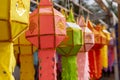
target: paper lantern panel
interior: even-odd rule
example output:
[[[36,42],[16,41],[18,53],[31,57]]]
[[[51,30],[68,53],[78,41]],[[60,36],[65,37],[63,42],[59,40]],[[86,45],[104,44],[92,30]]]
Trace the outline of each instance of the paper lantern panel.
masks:
[[[3,0],[0,4],[0,11],[1,9],[2,13],[0,13],[0,27],[1,25],[0,34],[0,41],[10,41],[14,40],[17,36],[20,36],[18,35],[22,33],[20,32],[22,32],[26,29],[27,29],[29,21],[29,12],[30,4],[30,0]]]
[[[102,26],[98,25],[94,28],[97,30],[101,36],[102,43],[103,45],[107,44],[107,39],[105,35],[102,31]]]
[[[27,40],[25,37],[25,33],[23,34],[14,41],[14,50],[15,54],[31,54],[38,48],[35,47],[28,41]]]
[[[38,47],[39,45],[41,49],[50,48],[54,48],[65,38],[66,32],[65,17],[58,11],[52,8],[54,7],[51,6],[47,7],[49,6],[42,7],[42,5],[40,5],[40,8],[39,15],[37,15],[38,13],[38,9],[37,9],[31,14],[30,19],[30,27],[26,34],[27,35],[27,39],[31,42],[36,46]]]
[[[84,45],[81,47],[80,52],[88,52],[94,45],[94,34],[91,32],[93,31],[91,31],[86,27],[82,27],[83,35],[84,41]]]
[[[88,23],[88,27],[94,34],[94,47],[93,45],[92,49],[99,49],[103,47],[102,40],[102,36],[93,26],[92,22],[89,20]]]
[[[84,42],[83,40],[83,45],[80,50],[80,52],[87,52],[93,47],[94,43],[94,36],[93,32],[86,26],[88,26],[90,25],[86,25],[86,24],[85,20],[83,16],[81,16],[78,20],[78,22],[77,22],[82,30],[83,32],[83,36]]]
[[[67,22],[67,35],[66,39],[64,39],[62,43],[59,45],[57,49],[58,53],[65,56],[65,55],[68,56],[72,55],[76,55],[80,48],[82,44],[82,34],[83,36],[81,28],[76,24],[74,23]]]

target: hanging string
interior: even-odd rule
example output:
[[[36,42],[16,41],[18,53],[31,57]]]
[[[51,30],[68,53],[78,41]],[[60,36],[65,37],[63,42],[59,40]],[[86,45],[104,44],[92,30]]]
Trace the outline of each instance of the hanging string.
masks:
[[[67,0],[68,4],[68,9],[70,9],[70,3],[69,5],[70,1],[68,0]]]
[[[67,7],[67,0],[64,0],[64,5],[66,9]]]
[[[89,22],[90,16],[88,12],[86,20],[86,24],[88,25],[88,20]]]
[[[39,0],[37,0],[37,8],[39,5]]]
[[[83,9],[79,7],[79,18],[81,14],[81,12]],[[81,0],[79,0],[79,6],[82,5],[81,2]]]
[[[84,10],[82,9],[81,9],[81,16],[82,14],[85,18]],[[82,3],[79,4],[82,5]]]

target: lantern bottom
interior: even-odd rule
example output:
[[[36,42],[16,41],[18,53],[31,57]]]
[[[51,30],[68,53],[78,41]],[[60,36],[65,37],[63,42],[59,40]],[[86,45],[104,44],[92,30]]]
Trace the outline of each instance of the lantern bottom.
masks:
[[[39,80],[56,80],[56,75],[57,77],[56,72],[56,63],[55,56],[56,50],[52,49],[48,49],[50,50],[39,50],[38,52],[39,66]]]
[[[16,63],[13,51],[13,43],[9,42],[0,42],[0,80],[15,80],[12,74],[12,72],[13,72],[15,67],[15,63]]]
[[[34,80],[35,71],[33,63],[33,54],[32,53],[30,54],[20,54],[20,72],[21,72],[20,76],[20,80]]]

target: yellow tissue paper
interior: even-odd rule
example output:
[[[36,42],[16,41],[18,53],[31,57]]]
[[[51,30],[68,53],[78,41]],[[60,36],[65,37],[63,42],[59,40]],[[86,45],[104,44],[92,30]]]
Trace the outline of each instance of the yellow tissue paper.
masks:
[[[0,41],[0,80],[14,80],[14,76],[13,78],[12,73],[14,71],[15,65],[16,63],[13,51],[13,43],[7,42],[2,43],[4,42],[1,43]]]
[[[36,49],[30,42],[26,40],[25,35],[25,33],[23,34],[14,41],[14,48],[15,54],[20,54],[19,58],[20,60],[20,73],[21,71],[20,76],[20,80],[34,80],[35,70],[34,71],[33,53]]]

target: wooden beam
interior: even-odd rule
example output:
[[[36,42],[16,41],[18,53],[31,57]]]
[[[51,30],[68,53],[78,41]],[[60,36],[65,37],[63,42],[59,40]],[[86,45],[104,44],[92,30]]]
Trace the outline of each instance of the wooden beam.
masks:
[[[118,52],[117,56],[118,58],[118,62],[119,74],[119,80],[120,78],[120,4],[118,4],[118,20],[119,18],[118,23],[118,33],[117,31],[118,35],[117,33],[118,37],[117,36],[118,43]]]
[[[32,3],[37,4],[37,2],[33,0],[30,0]]]
[[[54,2],[53,3],[54,5],[65,10],[66,12],[70,12],[71,11],[66,8]],[[30,0],[32,3],[37,4],[37,2],[33,0]],[[74,12],[75,17],[76,16],[80,16],[78,14]]]
[[[119,4],[120,4],[120,0],[112,0],[115,2]]]
[[[110,12],[106,5],[104,4],[102,0],[95,0],[103,10],[107,13],[109,13]]]
[[[54,2],[54,5],[60,8],[65,10],[65,11],[69,12],[71,11],[66,8]],[[80,16],[78,14],[74,12],[75,17],[76,16]]]
[[[90,14],[94,14],[92,12],[81,5],[77,3],[73,0],[70,0],[72,3],[80,8],[82,8],[82,9]]]

